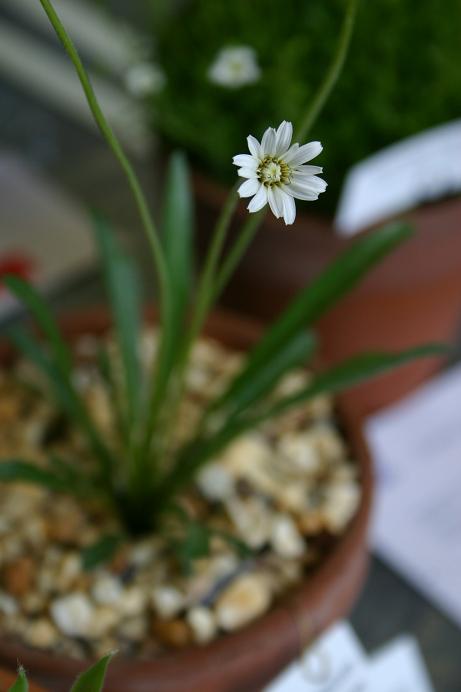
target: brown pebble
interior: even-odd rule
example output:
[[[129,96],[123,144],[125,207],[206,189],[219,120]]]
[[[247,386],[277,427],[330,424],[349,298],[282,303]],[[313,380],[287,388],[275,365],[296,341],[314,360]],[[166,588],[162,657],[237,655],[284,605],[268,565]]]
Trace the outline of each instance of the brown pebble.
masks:
[[[183,620],[179,619],[165,621],[154,619],[152,623],[152,632],[156,639],[165,645],[180,648],[186,646],[192,642],[192,636],[190,628]]]
[[[22,596],[29,592],[32,587],[36,570],[34,562],[30,557],[21,557],[5,566],[2,576],[2,581],[7,592],[14,596]]]

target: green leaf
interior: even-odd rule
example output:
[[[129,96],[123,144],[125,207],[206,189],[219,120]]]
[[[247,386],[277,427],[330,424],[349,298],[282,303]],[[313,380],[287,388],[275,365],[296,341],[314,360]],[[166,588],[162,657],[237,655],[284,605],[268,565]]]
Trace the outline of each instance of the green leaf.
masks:
[[[10,687],[8,692],[28,692],[29,687],[26,675],[25,670],[21,665],[18,670],[18,676],[14,684]]]
[[[362,383],[367,380],[377,377],[417,359],[421,358],[446,356],[452,350],[445,344],[427,344],[395,353],[378,352],[362,354],[349,359],[316,376],[307,387],[277,403],[262,415],[259,422],[279,414],[322,393],[337,393],[349,389]]]
[[[93,544],[83,549],[81,553],[83,567],[86,571],[90,571],[99,565],[108,561],[114,556],[116,551],[124,539],[124,535],[120,534],[110,534],[103,537]]]
[[[117,240],[115,233],[106,220],[99,214],[93,213],[93,226],[95,236],[103,263],[106,287],[110,299],[117,338],[123,363],[126,392],[130,419],[132,423],[137,420],[140,408],[141,396],[141,381],[139,356],[138,352],[141,321],[141,311],[140,284],[134,263],[129,257],[125,256]]]
[[[319,318],[359,282],[369,269],[411,235],[412,231],[408,225],[400,223],[391,223],[358,239],[325,269],[323,273],[306,288],[301,291],[282,315],[268,330],[249,356],[247,367],[247,375],[259,367],[261,363],[273,357],[296,332],[309,326]]]
[[[6,460],[0,462],[0,482],[22,482],[42,486],[55,491],[60,491],[75,492],[75,488],[56,473],[46,469],[36,466],[35,464],[19,460]]]
[[[173,469],[165,479],[159,491],[159,501],[166,502],[171,495],[190,482],[199,469],[210,459],[219,453],[234,439],[249,429],[253,429],[265,421],[273,418],[322,393],[335,393],[343,391],[419,358],[442,356],[447,355],[452,350],[445,344],[429,344],[395,353],[367,353],[350,359],[316,376],[309,385],[298,392],[275,403],[260,413],[234,418],[224,424],[222,428],[209,438],[199,438],[190,443],[180,454]]]
[[[295,368],[306,364],[315,351],[316,341],[314,333],[303,331],[290,336],[279,351],[267,360],[262,360],[251,366],[244,367],[221,397],[212,404],[212,411],[224,408],[229,416],[240,412],[245,408],[258,401],[264,396],[271,391],[284,374]]]
[[[193,275],[193,255],[194,213],[188,168],[184,153],[175,151],[170,158],[167,174],[167,179],[164,204],[164,214],[162,234],[163,244],[169,274],[170,288],[173,300],[172,308],[176,321],[181,321],[184,317],[185,310],[190,299]]]
[[[58,404],[67,415],[84,433],[94,453],[101,462],[103,472],[108,479],[113,463],[112,456],[97,432],[84,404],[75,390],[69,377],[60,370],[50,359],[43,349],[40,343],[23,329],[18,327],[7,330],[7,336],[21,353],[27,358],[45,375],[54,394]]]
[[[109,664],[116,652],[112,651],[101,659],[85,672],[78,676],[78,677],[71,689],[71,692],[101,692],[103,688],[107,670]]]
[[[206,526],[199,522],[191,519],[185,526],[185,534],[184,538],[176,542],[174,546],[177,555],[181,564],[182,569],[185,574],[191,574],[193,567],[193,561],[208,556],[210,552],[210,540],[211,536],[210,531]]]
[[[59,368],[66,374],[70,373],[72,362],[72,356],[70,350],[62,337],[56,322],[52,314],[47,305],[40,295],[32,285],[18,276],[10,275],[3,279],[4,283],[20,302],[22,302],[29,310],[42,330],[54,358]]]

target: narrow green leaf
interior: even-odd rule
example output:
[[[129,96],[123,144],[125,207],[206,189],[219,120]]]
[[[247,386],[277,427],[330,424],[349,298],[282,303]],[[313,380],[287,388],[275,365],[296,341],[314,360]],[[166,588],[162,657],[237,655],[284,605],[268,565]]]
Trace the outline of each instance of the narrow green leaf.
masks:
[[[14,459],[11,460],[0,461],[0,482],[22,482],[42,486],[55,491],[75,492],[75,487],[66,482],[65,478],[60,477],[60,475],[52,471],[39,467],[32,463]]]
[[[87,571],[91,570],[103,563],[107,562],[114,556],[116,551],[124,539],[123,534],[111,534],[104,536],[96,542],[84,548],[81,553],[83,567]]]
[[[116,652],[112,651],[101,659],[85,672],[78,677],[71,689],[71,692],[102,692],[107,670],[109,664]]]
[[[26,675],[25,670],[21,665],[18,670],[18,676],[14,684],[10,687],[8,692],[28,692],[29,687]]]
[[[75,390],[70,379],[53,363],[43,349],[40,343],[23,329],[18,327],[7,330],[7,336],[21,353],[33,363],[45,376],[49,383],[58,404],[71,420],[78,425],[87,438],[91,448],[102,464],[103,471],[106,477],[110,477],[112,465],[112,456],[96,430],[84,404]]]
[[[129,416],[132,422],[137,419],[141,400],[141,385],[140,366],[138,349],[141,324],[141,309],[140,286],[135,266],[129,257],[125,256],[117,240],[115,233],[104,218],[100,214],[94,213],[93,218],[94,233],[103,263],[106,286],[111,304],[117,337],[123,364],[125,377],[126,394],[128,402]]]
[[[49,347],[58,366],[64,373],[69,373],[72,365],[72,358],[70,350],[61,335],[60,331],[54,318],[46,303],[35,288],[31,284],[16,275],[5,276],[3,280],[8,289],[14,294],[16,298],[26,306],[42,330]]]
[[[229,416],[240,412],[246,407],[255,403],[271,391],[284,374],[295,368],[306,364],[315,351],[316,341],[314,333],[303,331],[291,335],[280,350],[267,360],[262,360],[250,367],[244,367],[221,397],[212,404],[212,411],[224,408]]]
[[[184,312],[190,298],[193,272],[193,253],[194,213],[188,168],[186,159],[183,153],[175,151],[170,158],[167,174],[167,180],[165,194],[162,236],[164,250],[169,273],[170,285],[174,304],[173,308],[176,320],[183,320]]]
[[[249,356],[247,367],[248,374],[264,361],[273,357],[293,334],[301,329],[305,329],[319,318],[359,282],[369,269],[411,235],[412,231],[408,225],[401,223],[391,223],[358,239],[325,269],[323,273],[306,288],[301,291],[282,315],[268,330]]]
[[[395,353],[366,353],[350,359],[315,377],[308,386],[296,393],[279,401],[260,413],[234,418],[225,422],[222,428],[209,438],[196,439],[185,448],[179,456],[175,465],[164,481],[159,493],[159,498],[166,502],[169,497],[190,481],[204,464],[219,453],[234,439],[246,431],[254,428],[267,420],[271,419],[322,393],[335,393],[346,390],[367,380],[376,377],[419,358],[445,356],[452,350],[445,344],[428,344]]]

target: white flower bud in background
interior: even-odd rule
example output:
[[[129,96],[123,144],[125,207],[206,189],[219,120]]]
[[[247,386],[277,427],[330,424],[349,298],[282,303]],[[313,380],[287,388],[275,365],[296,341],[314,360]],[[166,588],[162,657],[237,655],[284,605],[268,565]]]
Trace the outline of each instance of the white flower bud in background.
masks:
[[[224,87],[232,88],[236,88],[257,82],[260,78],[261,72],[254,49],[248,46],[230,46],[220,50],[208,71],[208,77],[211,82]]]

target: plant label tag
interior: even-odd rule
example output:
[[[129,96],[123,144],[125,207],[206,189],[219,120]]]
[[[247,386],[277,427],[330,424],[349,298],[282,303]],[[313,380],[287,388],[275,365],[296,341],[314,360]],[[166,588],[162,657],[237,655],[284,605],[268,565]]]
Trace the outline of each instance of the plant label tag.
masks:
[[[368,683],[368,665],[366,655],[351,626],[344,621],[334,626],[311,647],[304,652],[302,656],[279,676],[275,680],[270,686],[266,688],[266,692],[371,692]]]
[[[401,636],[387,645],[371,656],[370,661],[370,691],[375,692],[419,692],[434,692],[426,670],[417,644],[414,638],[409,636]]]
[[[420,205],[424,202],[433,201],[445,196],[457,193],[461,190],[461,120],[456,120],[405,139],[380,151],[352,167],[344,184],[334,224],[339,234],[349,236],[374,224]]]
[[[370,417],[366,424],[366,433],[377,469],[377,489],[372,527],[372,542],[378,553],[461,626],[461,593],[459,576],[461,572],[461,506],[460,499],[461,477],[461,365],[456,365],[436,378],[402,401]]]

